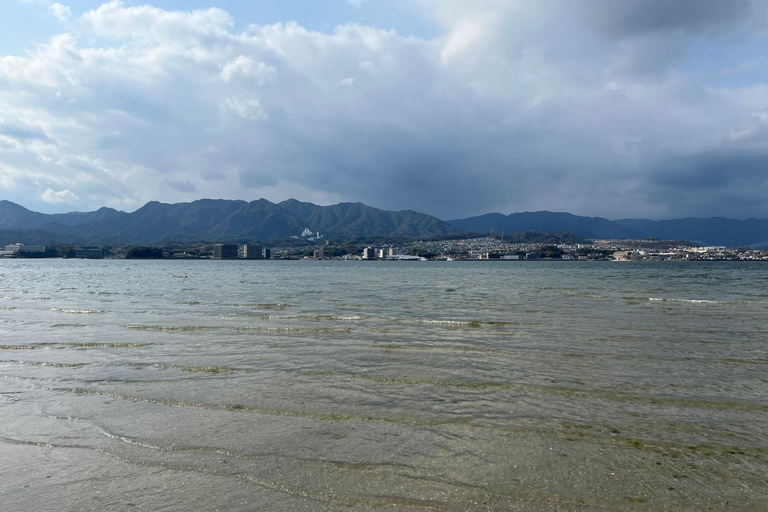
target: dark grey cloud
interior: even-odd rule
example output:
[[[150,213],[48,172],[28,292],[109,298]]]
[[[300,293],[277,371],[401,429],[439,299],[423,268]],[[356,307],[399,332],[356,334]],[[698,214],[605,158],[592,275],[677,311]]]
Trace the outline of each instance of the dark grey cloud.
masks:
[[[173,190],[190,193],[194,192],[198,189],[194,183],[187,181],[180,181],[166,180],[167,186]]]
[[[31,126],[21,123],[6,123],[0,122],[0,135],[4,135],[15,139],[28,140],[38,140],[46,142],[51,142],[51,140],[39,126]]]
[[[716,31],[748,21],[756,14],[752,0],[624,0],[618,1],[589,0],[581,2],[573,2],[580,8],[584,9],[588,16],[594,20],[596,27],[612,37],[620,38],[644,33],[675,30],[694,31]]]
[[[648,176],[645,193],[649,202],[666,205],[670,216],[711,216],[728,215],[740,218],[753,217],[765,217],[768,210],[768,151],[742,151],[731,148],[723,148],[719,150],[711,150],[692,155],[669,158]]]

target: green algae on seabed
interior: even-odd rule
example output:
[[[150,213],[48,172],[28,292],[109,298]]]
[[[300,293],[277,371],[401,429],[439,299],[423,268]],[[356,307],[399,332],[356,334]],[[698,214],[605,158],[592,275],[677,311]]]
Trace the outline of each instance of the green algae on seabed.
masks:
[[[0,350],[31,350],[50,349],[52,344],[43,344],[39,345],[0,345]]]
[[[237,371],[236,369],[232,368],[216,366],[197,366],[177,365],[173,365],[145,363],[135,363],[130,366],[137,368],[150,368],[148,367],[157,368],[163,370],[177,370],[189,372],[218,373],[225,373]]]
[[[47,366],[65,368],[79,368],[90,365],[92,363],[54,363],[50,362],[30,361],[3,360],[0,360],[0,363],[13,363],[26,365],[31,366]]]
[[[464,382],[442,381],[422,379],[415,379],[367,375],[324,372],[306,372],[302,374],[306,376],[327,377],[343,377],[359,379],[389,384],[428,385],[444,387],[449,387],[468,388],[485,390],[488,389],[507,389],[511,386],[502,383],[494,382]]]
[[[371,344],[370,348],[380,349],[385,351],[400,350],[429,351],[445,351],[468,352],[494,353],[505,354],[512,354],[512,352],[493,349],[470,348],[464,347],[421,347],[387,344]]]
[[[211,331],[218,330],[225,331],[229,330],[234,331],[270,332],[279,333],[307,333],[330,334],[344,334],[352,332],[352,328],[311,328],[289,327],[240,326],[226,326],[222,325],[214,326],[206,326],[184,325],[173,326],[153,325],[128,325],[125,327],[132,330],[153,331],[158,331],[162,332],[169,331],[194,332],[201,331]]]
[[[472,423],[472,418],[466,417],[445,420],[433,419],[417,419],[353,415],[340,413],[330,413],[279,409],[248,406],[237,404],[229,405],[195,402],[191,402],[126,395],[104,391],[91,390],[82,388],[54,388],[59,391],[69,391],[79,395],[105,396],[128,401],[140,402],[177,407],[194,407],[212,409],[222,409],[280,416],[286,416],[303,417],[321,420],[334,421],[350,421],[373,422],[420,426],[457,425]]]
[[[768,405],[744,402],[722,402],[707,400],[702,400],[660,397],[648,397],[613,391],[588,389],[579,389],[562,386],[538,386],[522,385],[520,389],[538,392],[542,394],[565,395],[581,398],[594,398],[620,402],[639,403],[647,405],[705,408],[711,409],[768,412]]]

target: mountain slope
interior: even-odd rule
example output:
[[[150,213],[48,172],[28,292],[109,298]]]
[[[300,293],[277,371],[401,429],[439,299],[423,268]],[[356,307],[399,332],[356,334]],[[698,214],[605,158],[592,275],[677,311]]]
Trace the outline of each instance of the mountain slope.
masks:
[[[534,212],[513,213],[505,216],[499,213],[492,213],[470,218],[453,220],[447,222],[453,226],[463,230],[482,233],[489,231],[511,233],[531,230],[545,233],[563,230],[585,238],[641,238],[648,236],[630,226],[622,226],[604,218],[577,216],[569,213],[540,211]]]
[[[48,215],[33,212],[7,201],[0,202],[0,229],[37,230],[36,239],[40,239],[40,233],[67,233],[70,237],[90,243],[143,244],[177,241],[206,241],[210,242],[274,240],[297,236],[306,228],[325,236],[340,239],[374,237],[429,237],[461,233],[460,230],[432,216],[411,211],[398,212],[381,210],[358,203],[342,203],[330,206],[322,206],[290,200],[278,204],[262,199],[248,203],[244,201],[203,199],[189,203],[168,204],[151,201],[134,212],[129,213],[103,208],[95,212]]]

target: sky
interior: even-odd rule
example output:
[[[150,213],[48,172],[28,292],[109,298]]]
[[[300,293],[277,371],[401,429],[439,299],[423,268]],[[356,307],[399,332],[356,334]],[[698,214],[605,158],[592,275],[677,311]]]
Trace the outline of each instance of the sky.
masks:
[[[0,0],[0,197],[44,213],[94,210],[104,206],[131,212],[151,200],[172,203],[208,198],[281,201],[290,198],[324,205],[350,201],[390,210],[412,209],[448,220],[486,213],[550,210],[610,218],[768,217],[768,0],[251,0]]]

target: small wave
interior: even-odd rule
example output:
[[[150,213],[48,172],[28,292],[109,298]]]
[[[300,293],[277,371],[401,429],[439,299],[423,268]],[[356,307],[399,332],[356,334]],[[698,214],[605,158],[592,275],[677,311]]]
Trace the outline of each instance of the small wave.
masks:
[[[669,298],[649,297],[647,301],[658,302],[689,303],[690,304],[727,304],[745,306],[763,306],[768,305],[768,301],[736,301],[722,300],[700,299],[687,299]]]
[[[609,297],[605,295],[594,294],[579,292],[564,292],[563,294],[564,296],[575,297],[589,298],[598,299],[605,299]]]
[[[469,388],[482,390],[505,389],[511,388],[507,384],[496,382],[460,382],[405,378],[401,377],[392,377],[369,375],[351,374],[337,373],[307,372],[302,374],[311,377],[334,377],[349,378],[367,380],[380,383],[389,384],[422,385],[429,385],[443,387],[448,387]]]
[[[323,333],[348,333],[352,330],[348,328],[311,328],[277,327],[253,326],[201,326],[189,325],[173,326],[151,325],[143,325],[128,325],[125,327],[132,330],[155,331],[177,331],[186,332],[218,330],[248,331],[263,332],[300,332]]]
[[[31,350],[48,349],[52,348],[48,345],[0,345],[0,350]]]
[[[54,311],[72,314],[101,314],[106,313],[106,310],[84,310],[70,309],[56,308],[52,308],[52,311]]]
[[[228,306],[235,307],[243,307],[259,309],[266,310],[283,310],[291,306],[290,304],[282,303],[245,303],[243,304],[228,304]]]
[[[152,367],[164,370],[177,370],[189,372],[218,373],[226,373],[235,371],[234,369],[225,367],[213,366],[204,366],[200,367],[196,366],[171,365],[159,364],[153,364]],[[142,367],[146,365],[136,365]]]
[[[26,365],[31,366],[47,366],[65,368],[80,368],[88,365],[91,363],[59,363],[36,361],[26,361],[4,360],[0,360],[0,363],[13,363]]]
[[[391,352],[395,350],[412,351],[424,351],[447,352],[480,353],[512,354],[512,352],[504,351],[496,349],[484,348],[454,347],[435,347],[413,346],[386,344],[374,344],[369,346],[374,349],[379,349],[387,352]]]
[[[224,314],[214,315],[223,318],[259,318],[267,320],[290,321],[290,320],[307,321],[356,321],[365,319],[368,317],[357,315],[285,315],[261,313],[228,313]]]
[[[6,307],[0,307],[0,310],[12,310],[17,308],[15,307],[10,307],[4,306]]]
[[[72,347],[79,348],[129,348],[144,347],[153,345],[153,343],[110,343],[88,342],[71,342],[67,344]]]
[[[704,304],[722,304],[733,303],[728,301],[721,301],[701,299],[686,299],[664,298],[651,297],[647,300],[654,302],[676,302],[681,303]]]
[[[391,322],[406,322],[422,324],[433,325],[459,326],[478,327],[480,326],[482,322],[474,320],[468,321],[446,320],[422,319],[393,318],[392,318],[386,319]]]

